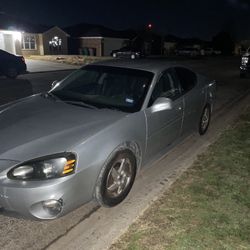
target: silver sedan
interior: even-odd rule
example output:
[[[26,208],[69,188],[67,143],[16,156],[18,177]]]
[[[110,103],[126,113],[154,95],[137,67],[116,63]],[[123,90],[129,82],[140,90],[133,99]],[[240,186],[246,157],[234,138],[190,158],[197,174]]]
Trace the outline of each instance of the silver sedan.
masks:
[[[140,60],[136,61],[116,60],[88,65],[73,73],[60,82],[55,82],[50,92],[34,95],[0,107],[0,206],[7,210],[14,211],[26,216],[41,219],[53,219],[63,215],[85,203],[94,199],[101,205],[108,207],[115,206],[124,200],[130,191],[138,171],[158,158],[184,137],[194,131],[198,131],[202,135],[207,131],[215,98],[215,83],[185,67],[172,63],[161,61]]]

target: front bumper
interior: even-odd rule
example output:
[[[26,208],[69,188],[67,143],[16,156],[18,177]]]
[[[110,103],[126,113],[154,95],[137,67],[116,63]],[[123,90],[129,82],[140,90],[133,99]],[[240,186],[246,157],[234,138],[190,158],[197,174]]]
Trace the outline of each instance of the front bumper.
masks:
[[[246,72],[250,72],[250,65],[241,65],[240,67],[240,71],[246,73]]]
[[[54,219],[67,213],[77,207],[91,200],[92,195],[87,186],[88,184],[88,175],[84,170],[80,173],[60,178],[42,181],[28,181],[10,180],[7,176],[8,171],[17,164],[17,162],[2,160],[0,160],[0,206],[6,210],[16,212],[26,217],[31,217],[39,219]],[[56,201],[61,204],[61,209],[55,214],[50,212],[44,205],[45,201]]]
[[[19,70],[19,74],[27,74],[28,73],[27,69],[27,65],[25,63],[21,65],[20,64]]]

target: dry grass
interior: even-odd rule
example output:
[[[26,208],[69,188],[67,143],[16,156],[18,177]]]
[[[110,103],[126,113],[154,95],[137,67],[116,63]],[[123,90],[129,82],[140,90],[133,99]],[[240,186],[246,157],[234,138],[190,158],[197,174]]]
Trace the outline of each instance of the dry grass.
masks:
[[[111,57],[96,57],[90,56],[72,55],[53,55],[39,56],[36,55],[32,56],[26,57],[27,59],[40,60],[50,61],[55,62],[64,63],[72,65],[83,65],[96,62],[105,60],[112,59]]]

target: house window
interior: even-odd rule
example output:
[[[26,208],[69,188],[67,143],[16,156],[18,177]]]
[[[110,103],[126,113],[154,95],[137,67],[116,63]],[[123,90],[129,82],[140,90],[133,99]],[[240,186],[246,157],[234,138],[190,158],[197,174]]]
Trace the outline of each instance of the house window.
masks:
[[[36,48],[36,39],[35,35],[23,35],[22,40],[22,49],[31,50],[35,50]]]

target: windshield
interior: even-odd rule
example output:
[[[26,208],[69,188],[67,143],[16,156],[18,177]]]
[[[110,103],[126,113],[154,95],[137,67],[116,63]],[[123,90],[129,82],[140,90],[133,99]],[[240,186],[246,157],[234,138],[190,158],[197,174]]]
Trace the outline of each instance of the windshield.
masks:
[[[55,95],[63,101],[69,101],[80,102],[99,108],[104,108],[115,109],[126,112],[136,112],[140,110],[144,101],[146,95],[151,82],[153,78],[153,73],[145,71],[132,69],[114,67],[104,66],[89,65],[75,72],[63,81],[51,93]]]

